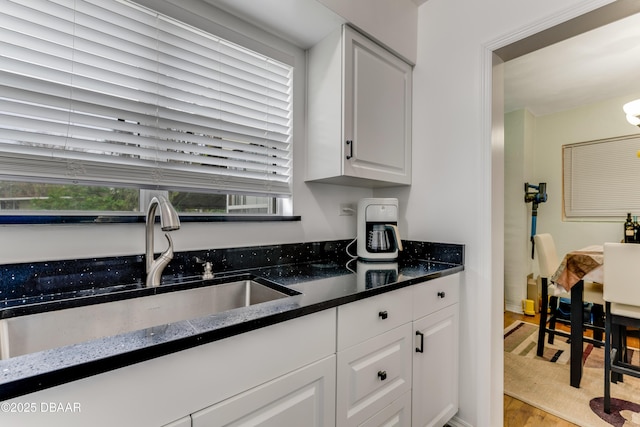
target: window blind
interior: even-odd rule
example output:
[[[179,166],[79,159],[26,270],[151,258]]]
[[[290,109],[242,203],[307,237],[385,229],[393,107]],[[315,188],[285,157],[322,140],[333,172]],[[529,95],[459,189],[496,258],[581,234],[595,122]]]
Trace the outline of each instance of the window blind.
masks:
[[[640,181],[640,160],[636,154],[640,148],[640,136],[636,136],[565,145],[563,147],[564,210],[566,218],[593,217],[624,217],[629,212],[640,215],[640,191],[637,186]]]
[[[40,181],[125,186],[141,188],[285,196],[290,194],[290,164],[292,67],[251,51],[126,0],[2,0],[0,14],[0,179],[36,180]]]

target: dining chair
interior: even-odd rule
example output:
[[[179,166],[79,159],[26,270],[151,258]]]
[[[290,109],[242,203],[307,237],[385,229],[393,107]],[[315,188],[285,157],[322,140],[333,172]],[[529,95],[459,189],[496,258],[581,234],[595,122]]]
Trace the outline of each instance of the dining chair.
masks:
[[[626,332],[627,326],[640,328],[640,244],[610,243],[604,243],[604,280],[603,297],[605,301],[605,356],[604,411],[610,414],[611,408],[610,383],[622,380],[623,375],[629,375],[640,378],[640,367],[629,364],[627,359]]]
[[[570,324],[569,321],[558,316],[558,301],[560,297],[570,300],[571,294],[560,287],[551,282],[551,278],[560,265],[560,261],[552,235],[548,233],[534,235],[534,242],[536,250],[542,285],[541,293],[542,299],[540,307],[540,317],[537,350],[537,356],[543,357],[545,336],[548,333],[548,343],[553,344],[555,335],[570,338],[570,334],[556,328],[556,323]],[[602,287],[598,284],[584,281],[583,301],[594,303],[594,323],[585,322],[583,327],[594,331],[594,338],[584,336],[582,340],[598,345],[602,345],[604,341],[597,339],[599,331],[603,331],[602,317],[604,301],[602,295]]]

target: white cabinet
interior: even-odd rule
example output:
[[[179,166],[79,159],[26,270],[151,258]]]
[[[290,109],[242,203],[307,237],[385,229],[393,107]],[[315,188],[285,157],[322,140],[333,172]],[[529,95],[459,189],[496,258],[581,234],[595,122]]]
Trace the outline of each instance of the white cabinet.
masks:
[[[414,302],[414,316],[418,317],[414,322],[415,348],[413,357],[412,408],[412,427],[436,427],[442,426],[458,412],[459,308],[459,273],[430,281],[415,287]]]
[[[188,349],[23,396],[12,401],[49,402],[81,402],[82,412],[60,414],[59,423],[68,427],[90,426],[94,427],[131,425],[157,427],[179,420],[203,409],[232,398],[297,370],[302,369],[328,357],[335,359],[336,343],[336,308],[321,311]],[[26,418],[19,413],[2,415],[2,424],[17,427],[51,426],[51,413],[40,412]],[[331,394],[335,393],[335,367],[333,367],[327,388]],[[335,407],[334,403],[323,407],[330,411]],[[335,412],[328,416],[334,424]],[[296,385],[290,392],[298,390]]]
[[[218,427],[234,425],[245,425],[267,427],[298,426],[313,427],[330,427],[334,425],[335,407],[334,393],[335,387],[335,355],[283,376],[215,405],[192,414],[193,427]]]
[[[413,342],[411,336],[412,331],[411,324],[408,323],[399,327],[338,353],[337,382],[337,426],[357,426],[372,416],[411,389],[411,352]]]
[[[380,413],[411,390],[411,372],[413,341],[412,337],[411,314],[411,287],[383,294],[338,307],[338,317],[336,413],[336,427],[376,425],[376,418],[381,422],[399,418],[394,416],[395,411],[405,415],[408,409],[395,408],[393,413]]]
[[[447,423],[458,411],[458,350],[460,274],[453,274],[338,307],[337,341],[336,426],[388,427],[393,426],[438,427]]]
[[[411,119],[412,67],[403,60],[346,25],[309,50],[308,73],[308,111],[307,180],[353,185],[376,186],[409,185],[411,181]]]

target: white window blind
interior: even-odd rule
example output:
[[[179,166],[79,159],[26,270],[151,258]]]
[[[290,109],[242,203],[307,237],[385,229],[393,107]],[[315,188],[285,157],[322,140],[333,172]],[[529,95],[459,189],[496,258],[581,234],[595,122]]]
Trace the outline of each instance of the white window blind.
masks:
[[[640,135],[630,137],[618,138],[567,145],[563,145],[564,205],[565,216],[569,218],[590,217],[624,217],[629,212],[640,215],[640,159],[636,156],[640,146]]]
[[[248,50],[166,16],[124,0],[0,0],[0,179],[11,179],[127,186],[142,188],[285,196],[290,194],[291,92],[293,71],[290,66]]]

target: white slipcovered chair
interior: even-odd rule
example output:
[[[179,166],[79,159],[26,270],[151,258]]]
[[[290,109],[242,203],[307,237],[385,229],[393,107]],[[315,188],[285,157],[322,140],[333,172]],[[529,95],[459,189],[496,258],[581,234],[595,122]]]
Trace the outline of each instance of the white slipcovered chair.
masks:
[[[640,328],[640,244],[610,243],[604,243],[604,290],[603,295],[605,302],[605,360],[604,411],[610,414],[611,408],[610,383],[622,380],[622,375],[630,375],[640,378],[640,367],[627,363],[626,330],[627,326]]]
[[[561,261],[558,256],[552,235],[547,233],[534,235],[534,240],[542,284],[542,299],[540,309],[540,318],[537,351],[537,356],[543,357],[545,334],[549,334],[548,341],[552,345],[556,334],[570,339],[570,334],[564,331],[555,329],[557,321],[568,325],[569,322],[558,317],[558,298],[571,298],[570,292],[566,292],[563,288],[552,283],[551,278],[560,265]],[[603,341],[597,338],[601,335],[604,325],[602,321],[603,307],[604,303],[602,285],[584,281],[583,301],[593,303],[594,324],[585,323],[584,328],[594,330],[594,338],[584,336],[583,341],[590,342],[596,345],[602,345]]]

